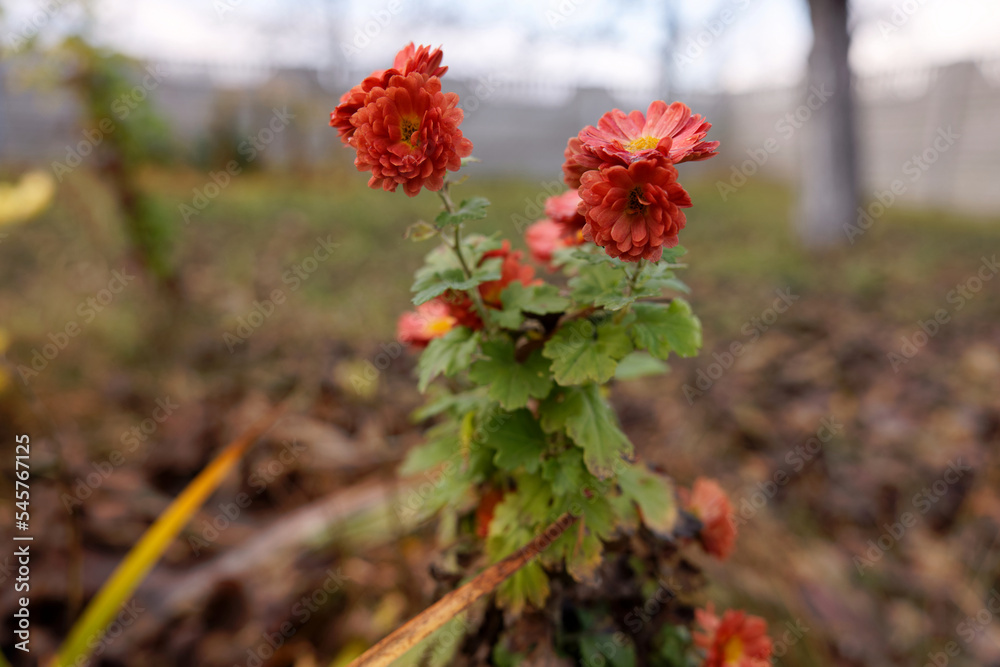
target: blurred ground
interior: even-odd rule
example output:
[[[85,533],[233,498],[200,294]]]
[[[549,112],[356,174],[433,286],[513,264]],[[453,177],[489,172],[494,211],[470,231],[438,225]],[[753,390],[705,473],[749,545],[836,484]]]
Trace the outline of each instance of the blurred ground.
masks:
[[[26,365],[48,344],[61,348],[27,384],[15,377],[0,404],[0,439],[29,432],[33,445],[34,598],[38,651],[53,650],[81,606],[171,498],[268,403],[293,394],[290,415],[257,446],[183,534],[119,619],[122,632],[97,639],[96,665],[312,665],[351,655],[428,605],[435,595],[433,526],[405,533],[392,509],[407,492],[394,482],[394,468],[422,430],[407,417],[420,402],[411,374],[415,359],[393,346],[395,317],[408,306],[410,277],[428,247],[402,239],[413,219],[434,215],[436,200],[368,191],[357,173],[242,174],[185,224],[177,208],[205,189],[205,175],[157,171],[143,175],[143,184],[182,227],[174,258],[182,273],[182,302],[166,300],[128,262],[112,200],[90,173],[78,169],[62,184],[53,210],[0,239],[0,311],[12,340],[7,361]],[[695,202],[684,234],[692,305],[703,320],[706,344],[699,358],[676,361],[669,377],[618,386],[613,399],[642,456],[660,464],[685,484],[701,473],[719,477],[741,514],[737,555],[722,565],[689,555],[708,571],[712,598],[768,617],[782,665],[999,665],[1000,607],[1000,303],[994,255],[1000,247],[999,221],[957,219],[946,212],[889,210],[850,246],[823,256],[805,256],[789,235],[790,196],[781,188],[758,182],[721,201],[711,180],[687,184]],[[466,190],[494,201],[489,228],[516,237],[516,221],[544,200],[546,183],[482,182],[472,169]],[[5,586],[0,612],[8,625],[13,603]],[[10,495],[12,461],[0,461]],[[60,337],[72,321],[81,333]]]

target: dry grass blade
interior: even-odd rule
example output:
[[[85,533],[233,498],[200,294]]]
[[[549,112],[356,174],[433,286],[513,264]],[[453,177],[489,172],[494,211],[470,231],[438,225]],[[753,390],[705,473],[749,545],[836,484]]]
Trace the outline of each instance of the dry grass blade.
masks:
[[[578,519],[568,513],[561,516],[540,535],[523,548],[485,570],[471,581],[450,593],[372,647],[347,667],[378,667],[389,665],[481,597],[492,592],[501,584],[545,549]]]
[[[112,618],[129,598],[177,535],[207,498],[217,487],[250,446],[275,422],[284,410],[283,405],[276,408],[228,445],[184,490],[146,532],[140,540],[129,552],[74,625],[53,664],[59,667],[78,664],[81,657],[86,658],[94,647],[93,638],[101,635]]]

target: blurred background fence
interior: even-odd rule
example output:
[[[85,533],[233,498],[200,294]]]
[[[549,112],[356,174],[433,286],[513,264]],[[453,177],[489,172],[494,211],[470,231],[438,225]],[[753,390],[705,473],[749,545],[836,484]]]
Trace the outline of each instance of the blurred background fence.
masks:
[[[1000,58],[861,76],[855,80],[859,122],[858,145],[864,198],[875,200],[899,179],[903,184],[893,196],[904,202],[985,214],[1000,209],[1000,134],[992,130],[1000,113]],[[310,169],[350,158],[324,121],[343,90],[368,72],[224,65],[178,61],[149,63],[135,81],[170,121],[179,155],[203,167],[220,167],[230,158],[247,158],[252,149],[240,140],[257,135],[277,110],[286,109],[298,119],[276,134],[261,154],[261,166],[285,169]],[[492,74],[464,80],[456,73],[448,75],[444,86],[461,94],[466,117],[462,130],[474,140],[482,170],[499,175],[526,171],[537,178],[558,178],[565,141],[609,107],[641,108],[664,92],[658,87],[608,89]],[[802,156],[798,131],[825,99],[827,91],[785,87],[741,93],[685,93],[684,100],[714,123],[713,138],[721,140],[729,173],[718,173],[717,187],[724,196],[727,185],[738,189],[747,178],[766,178],[795,184]],[[9,165],[47,160],[63,161],[83,142],[95,141],[94,128],[81,128],[79,102],[66,88],[30,88],[20,84],[20,73],[32,64],[29,56],[0,63],[3,91],[0,100],[0,162]],[[696,170],[719,170],[713,162],[691,165]]]

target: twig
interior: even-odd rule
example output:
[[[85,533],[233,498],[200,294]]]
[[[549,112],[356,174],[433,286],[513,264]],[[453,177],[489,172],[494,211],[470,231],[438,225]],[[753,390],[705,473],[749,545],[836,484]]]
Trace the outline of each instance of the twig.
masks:
[[[488,568],[468,583],[447,595],[372,647],[347,667],[380,667],[389,665],[481,597],[490,593],[547,547],[579,518],[568,513],[562,515],[541,534],[520,550]]]

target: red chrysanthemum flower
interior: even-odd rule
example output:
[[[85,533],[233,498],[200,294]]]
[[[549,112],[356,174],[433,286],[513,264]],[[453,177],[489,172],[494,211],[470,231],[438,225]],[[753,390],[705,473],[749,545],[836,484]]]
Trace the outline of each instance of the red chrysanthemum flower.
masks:
[[[677,246],[679,232],[686,225],[686,218],[680,208],[692,206],[690,198],[677,181],[677,171],[672,165],[662,160],[640,160],[626,167],[618,165],[587,172],[583,176],[579,192],[581,197],[580,212],[586,217],[585,238],[605,248],[608,255],[627,261],[637,261],[642,258],[657,261],[662,255],[662,248]]]
[[[725,492],[717,482],[707,478],[699,477],[695,481],[690,492],[683,490],[682,496],[686,509],[700,520],[702,528],[699,534],[699,540],[706,552],[720,559],[726,559],[733,550],[737,533],[732,506]]]
[[[697,609],[695,612],[697,621],[702,630],[693,634],[693,638],[697,646],[706,650],[706,657],[701,667],[771,667],[770,657],[772,652],[772,641],[767,634],[767,622],[759,617],[748,615],[744,610],[726,610],[721,619],[715,615],[713,606],[710,602],[705,609]]]
[[[544,219],[530,225],[525,232],[525,241],[534,260],[547,265],[551,262],[553,253],[558,249],[565,246],[562,244],[563,228],[551,219]]]
[[[397,323],[397,338],[400,342],[407,343],[417,349],[422,349],[433,339],[443,336],[458,324],[457,318],[453,315],[448,303],[441,299],[435,299],[417,306],[416,310],[401,314]]]
[[[377,70],[363,80],[361,84],[355,86],[341,96],[338,106],[331,112],[330,125],[336,128],[342,141],[347,144],[357,130],[350,120],[356,112],[366,104],[369,93],[376,87],[386,88],[393,75],[406,75],[415,72],[429,76],[441,76],[449,69],[440,65],[444,55],[439,47],[433,50],[428,46],[415,47],[413,41],[396,54],[392,68],[384,70]]]
[[[585,149],[579,137],[574,136],[569,139],[564,154],[565,159],[562,168],[564,175],[564,181],[571,189],[575,190],[580,187],[582,175],[601,166],[601,160],[596,157]]]
[[[372,171],[369,187],[393,191],[401,184],[408,196],[415,196],[424,187],[432,191],[441,190],[447,170],[459,170],[462,159],[472,152],[472,144],[458,128],[463,118],[463,111],[457,107],[458,94],[441,92],[440,79],[414,72],[404,76],[392,75],[387,88],[375,87],[368,95],[366,104],[350,120],[357,130],[349,142],[357,148],[355,166],[361,171]]]
[[[448,66],[440,66],[443,59],[443,51],[439,48],[432,49],[426,45],[416,46],[411,42],[398,52],[394,59],[393,68],[403,75],[416,72],[430,76],[443,76],[448,70]]]
[[[581,245],[584,241],[582,230],[568,233],[565,226],[561,225],[550,219],[543,219],[529,226],[525,233],[525,240],[533,259],[551,268],[551,262],[554,252],[559,249]]]
[[[714,156],[719,143],[703,141],[712,125],[698,115],[692,115],[690,108],[678,101],[668,105],[663,101],[654,101],[649,106],[645,115],[637,110],[627,114],[617,109],[604,114],[596,126],[586,126],[575,140],[571,139],[564,154],[566,160],[563,167],[565,181],[572,187],[578,187],[582,174],[587,171],[615,164],[626,166],[638,160],[662,158],[673,164],[707,159]]]
[[[547,217],[564,228],[567,233],[575,233],[584,227],[586,220],[579,212],[579,204],[581,200],[579,194],[576,190],[570,190],[562,194],[550,197],[545,202],[545,213]]]

